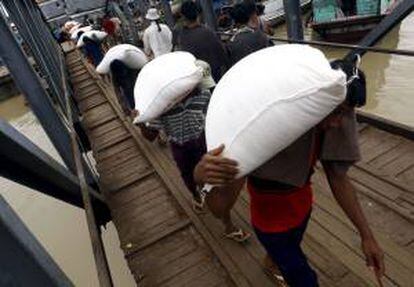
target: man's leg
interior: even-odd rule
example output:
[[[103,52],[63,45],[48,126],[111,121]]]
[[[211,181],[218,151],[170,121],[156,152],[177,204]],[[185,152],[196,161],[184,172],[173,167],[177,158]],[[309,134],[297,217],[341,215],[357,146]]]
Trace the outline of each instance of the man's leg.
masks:
[[[188,145],[188,143],[181,145],[176,144],[171,142],[171,149],[173,157],[178,168],[180,172],[182,178],[186,186],[192,194],[194,199],[198,199],[198,193],[196,189],[196,185],[193,179],[193,172],[192,161],[191,156],[192,158],[191,150]]]
[[[298,227],[285,232],[277,233],[265,233],[256,229],[256,234],[259,240],[264,247],[271,258],[278,266],[284,278],[290,287],[313,287],[318,285],[316,273],[311,268],[300,246],[306,226],[307,226],[308,218]]]

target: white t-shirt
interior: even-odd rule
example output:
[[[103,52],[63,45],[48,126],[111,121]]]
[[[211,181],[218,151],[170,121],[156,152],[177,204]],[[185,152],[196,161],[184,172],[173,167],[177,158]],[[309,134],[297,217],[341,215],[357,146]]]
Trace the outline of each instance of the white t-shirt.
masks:
[[[172,33],[168,26],[164,24],[159,24],[161,28],[161,31],[158,31],[158,27],[156,23],[152,22],[148,28],[145,31],[143,36],[144,48],[145,53],[148,54],[152,53],[155,58],[163,54],[171,52],[172,48]]]

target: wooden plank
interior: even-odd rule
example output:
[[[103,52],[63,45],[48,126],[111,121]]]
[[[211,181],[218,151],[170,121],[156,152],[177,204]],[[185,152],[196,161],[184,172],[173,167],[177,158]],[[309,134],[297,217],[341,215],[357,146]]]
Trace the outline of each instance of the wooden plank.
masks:
[[[400,179],[396,178],[395,175],[389,173],[389,172],[385,171],[382,169],[378,169],[369,165],[365,163],[360,162],[355,165],[355,166],[364,172],[386,183],[399,189],[403,192],[405,192],[414,193],[414,186],[408,184]]]
[[[181,190],[186,190],[182,183],[180,184],[172,180],[168,174],[168,168],[165,164],[165,159],[163,158],[153,150],[147,147],[146,144],[138,134],[136,129],[129,122],[125,122],[125,125],[129,128],[131,133],[139,146],[154,166],[169,189],[186,213],[190,218],[202,236],[207,241],[214,252],[220,259],[222,263],[237,286],[249,286],[249,284],[245,277],[227,255],[220,248],[216,240],[210,234],[197,216],[192,210],[181,193]]]
[[[362,258],[351,249],[345,245],[344,245],[342,241],[323,228],[320,224],[312,220],[311,220],[308,227],[308,234],[315,240],[321,243],[328,249],[346,266],[358,277],[363,280],[363,282],[369,286],[376,286],[376,281],[373,275],[370,270],[366,267],[365,262]],[[392,284],[388,278],[383,281],[387,284]]]
[[[313,265],[324,274],[331,280],[335,281],[339,280],[349,273],[348,269],[345,265],[341,263],[332,255],[330,251],[326,249],[318,242],[309,236],[305,235],[304,240],[302,246],[305,253],[308,258]]]
[[[92,144],[91,143],[93,152],[98,154],[99,153],[108,149],[110,149],[114,146],[116,146],[122,144],[122,143],[130,140],[131,138],[132,137],[128,134],[126,134],[117,138],[112,139],[104,144],[98,145],[100,146],[94,146],[96,145]]]
[[[162,214],[162,219],[159,214],[156,221],[146,222],[137,222],[133,221],[129,222],[130,226],[123,226],[123,229],[119,228],[117,229],[120,235],[120,239],[122,246],[128,246],[129,243],[137,244],[140,242],[144,241],[157,235],[165,229],[172,225],[176,225],[185,218],[174,213],[170,212],[166,214]],[[113,221],[115,222],[120,223],[119,221]]]
[[[70,70],[69,72],[70,74],[70,78],[71,80],[79,76],[82,76],[87,74],[88,75],[89,75],[88,71],[85,69],[80,69],[77,71]]]
[[[71,79],[72,83],[72,84],[77,85],[81,85],[85,82],[89,82],[89,81],[93,80],[93,79],[88,72],[84,71],[86,72],[76,74],[76,76],[72,75]]]
[[[313,220],[341,241],[343,245],[344,245],[351,250],[360,257],[362,262],[364,262],[364,256],[360,248],[360,242],[359,237],[356,232],[335,219],[331,216],[325,211],[314,205],[313,212]],[[388,278],[392,281],[397,283],[401,286],[410,286],[414,285],[414,273],[409,269],[393,258],[385,254],[385,263],[387,267],[386,276]],[[350,266],[347,267],[351,268]]]
[[[136,253],[143,249],[144,249],[167,237],[172,235],[172,234],[181,230],[191,225],[191,221],[187,218],[180,221],[179,221],[175,224],[171,225],[166,228],[164,228],[161,232],[157,233],[152,237],[146,238],[146,239],[139,242],[138,244],[134,245],[128,245],[127,249],[125,252],[125,256],[127,257],[131,256]]]
[[[392,185],[388,184],[380,179],[376,178],[376,177],[364,172],[357,168],[351,168],[348,173],[349,177],[354,181],[359,183],[369,189],[375,190],[379,194],[383,197],[392,201],[398,198],[403,192],[398,188]]]
[[[78,101],[78,106],[81,112],[84,112],[88,110],[103,104],[106,103],[107,100],[98,92],[96,93],[91,94],[91,96],[88,96],[84,94],[82,100]]]
[[[362,161],[368,163],[373,160],[390,150],[401,143],[401,138],[379,130],[373,128],[373,133],[371,136],[371,138],[362,144],[360,146],[362,157]]]
[[[177,275],[163,283],[162,286],[175,286],[179,287],[184,286],[190,287],[191,286],[203,287],[218,286],[235,286],[230,282],[223,282],[223,277],[217,274],[213,264],[210,264],[206,266],[198,264],[200,265],[195,265],[187,269],[183,272]]]
[[[368,286],[361,279],[354,274],[352,273],[350,273],[341,278],[334,282],[336,286],[341,286],[345,287],[349,286],[356,287],[363,287]],[[391,286],[395,286],[394,284]]]
[[[402,139],[400,144],[396,146],[392,149],[388,151],[388,152],[373,160],[369,163],[370,165],[376,167],[374,168],[380,169],[385,166],[389,163],[394,160],[398,157],[403,154],[406,154],[410,152],[414,152],[414,146],[412,142],[408,140],[404,139]]]
[[[124,209],[125,208],[130,205],[127,204],[132,204],[138,208],[144,208],[148,209],[152,208],[155,204],[161,202],[165,199],[169,199],[167,192],[164,188],[152,188],[154,189],[146,190],[142,190],[136,193],[134,197],[132,193],[130,197],[128,197],[130,202],[123,202],[122,206],[117,206],[113,208],[114,212],[118,212],[122,214]],[[148,207],[149,203],[150,204],[152,205]]]
[[[94,159],[95,157],[97,161],[102,161],[107,160],[126,149],[128,149],[132,147],[136,147],[135,142],[131,139],[123,141],[114,146],[109,147],[104,150],[100,150],[99,152],[94,152]]]
[[[118,143],[126,140],[130,138],[131,137],[127,130],[126,130],[121,126],[122,127],[115,128],[109,131],[105,134],[101,136],[91,138],[91,143],[92,149],[97,151],[105,149]]]
[[[100,93],[101,91],[97,85],[95,84],[90,84],[90,85],[83,88],[84,89],[75,88],[75,93],[74,95],[75,99],[80,100],[81,100],[95,93]]]
[[[135,147],[131,147],[133,148],[126,150],[123,152],[116,155],[113,159],[107,160],[104,162],[97,162],[98,170],[105,172],[106,171],[115,170],[119,168],[124,164],[128,164],[132,161],[139,161],[141,157],[142,159],[142,154],[136,151]]]
[[[200,249],[190,250],[193,252],[188,252],[188,244],[182,246],[182,249],[176,249],[176,256],[179,258],[174,258],[175,260],[168,261],[166,262],[161,259],[161,262],[158,263],[159,268],[151,268],[151,270],[145,269],[146,279],[152,280],[151,281],[152,286],[155,286],[175,277],[175,276],[196,265],[202,264],[205,265],[206,261],[210,261],[213,259],[205,256],[207,255]],[[144,269],[146,265],[143,261],[140,266]],[[184,253],[185,250],[188,253]]]
[[[402,154],[392,161],[387,164],[387,165],[382,167],[381,169],[388,172],[393,174],[397,177],[400,173],[402,173],[414,165],[414,152],[410,152],[408,153]]]
[[[74,95],[75,101],[78,103],[87,99],[90,100],[95,99],[92,97],[102,97],[102,95],[100,89],[97,87],[91,86],[88,90],[84,90],[81,92],[75,90]],[[81,110],[81,112],[85,112],[87,110]]]
[[[75,90],[79,91],[81,93],[85,90],[86,90],[91,87],[94,87],[99,88],[99,87],[96,81],[93,78],[88,81],[85,81],[81,83],[79,83],[75,86]]]
[[[89,110],[84,113],[83,123],[84,122],[87,129],[91,130],[95,128],[112,120],[117,118],[117,116],[113,111],[110,105],[108,104],[104,104]]]
[[[172,199],[168,194],[161,193],[150,201],[141,203],[139,202],[131,202],[131,204],[124,206],[123,209],[117,209],[113,210],[113,216],[117,218],[117,220],[128,220],[140,221],[153,220],[155,221],[159,219],[155,218],[151,218],[155,215],[160,214],[164,215],[171,210],[175,213],[178,213],[174,209],[175,206],[171,203]]]
[[[414,258],[405,256],[405,251],[402,247],[413,239],[414,231],[412,228],[412,224],[391,210],[375,202],[368,201],[366,197],[364,195],[359,196],[359,200],[366,216],[378,240],[386,253],[397,260],[401,260],[407,267]],[[349,220],[336,202],[326,182],[320,182],[316,173],[313,179],[313,186],[315,201],[314,203],[351,228],[355,228]],[[400,246],[395,243],[396,241]]]
[[[110,194],[106,197],[108,202],[112,207],[114,209],[121,209],[127,204],[136,200],[140,199],[150,193],[155,192],[153,193],[160,192],[158,193],[166,192],[164,187],[157,176],[155,174],[146,178],[120,190],[116,193],[116,197],[114,194]]]
[[[102,172],[102,181],[101,179],[102,184],[107,190],[108,193],[114,192],[133,184],[137,181],[149,176],[153,174],[154,170],[151,166],[139,165],[133,162],[126,167],[122,167],[119,171],[111,172],[106,171]]]
[[[113,120],[90,131],[88,136],[94,139],[99,137],[104,136],[109,132],[115,129],[123,128],[121,129],[125,130],[125,129],[121,121],[119,120]]]
[[[407,254],[404,248],[398,245],[391,240],[389,236],[384,233],[374,230],[373,231],[376,238],[386,254],[395,260],[398,261],[406,267],[404,268],[408,268],[414,272],[414,267],[411,262],[414,262],[414,256]],[[345,224],[356,232],[355,228],[353,225],[336,203],[332,199],[328,199],[327,197],[322,195],[318,192],[315,192],[315,198],[317,205],[325,211],[330,213],[332,217],[336,218],[341,221],[341,223]]]
[[[397,179],[402,181],[408,184],[408,186],[414,187],[414,164],[402,172],[398,174],[397,175]]]

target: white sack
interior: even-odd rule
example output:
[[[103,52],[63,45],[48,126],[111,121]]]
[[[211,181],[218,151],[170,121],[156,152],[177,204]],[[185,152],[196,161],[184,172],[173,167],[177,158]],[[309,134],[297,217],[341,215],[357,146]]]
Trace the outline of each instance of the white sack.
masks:
[[[92,31],[92,26],[87,26],[81,27],[81,25],[77,25],[79,26],[74,26],[69,32],[71,35],[71,39],[76,41],[78,33],[82,31],[85,32]]]
[[[108,35],[106,32],[95,30],[90,30],[92,31],[87,31],[82,34],[77,43],[77,47],[79,48],[83,46],[84,44],[84,40],[83,42],[84,37],[87,37],[93,40],[97,41],[101,41]]]
[[[65,30],[69,31],[74,27],[80,27],[81,25],[82,24],[76,21],[71,20],[66,22],[65,22],[64,26],[63,26]]]
[[[208,109],[206,119],[206,136],[208,151],[222,144],[226,145],[222,156],[239,161],[240,177],[253,171],[288,146],[323,119],[338,105],[345,100],[346,86],[346,75],[341,71],[331,69],[329,62],[319,50],[305,45],[295,45],[291,44],[272,47],[261,50],[250,55],[241,60],[228,71],[219,82],[214,91]]]
[[[138,76],[134,89],[134,95],[136,106],[139,112],[139,116],[134,121],[134,123],[146,122],[157,118],[181,100],[191,92],[202,79],[202,68],[196,66],[196,59],[191,53],[178,51],[161,55],[150,62],[143,67]]]
[[[113,47],[108,50],[103,59],[97,67],[96,70],[99,74],[106,74],[110,72],[110,65],[114,60],[118,60],[124,63],[128,67],[132,69],[141,69],[148,61],[148,59],[144,52],[138,48],[132,45],[128,44],[121,44]]]

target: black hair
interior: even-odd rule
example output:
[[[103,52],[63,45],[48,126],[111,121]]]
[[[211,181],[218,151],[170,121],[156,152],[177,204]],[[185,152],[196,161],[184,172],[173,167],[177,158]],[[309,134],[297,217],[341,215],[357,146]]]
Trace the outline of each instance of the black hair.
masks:
[[[264,5],[260,3],[256,4],[256,10],[258,15],[260,16],[264,14],[265,9],[265,5]]]
[[[135,105],[133,100],[134,94],[134,85],[138,75],[139,70],[128,68],[122,61],[118,60],[113,60],[110,65],[110,69],[112,77],[113,84],[116,89],[121,89],[122,93],[125,98],[124,99],[129,107],[129,108],[133,109]]]
[[[80,38],[82,35],[83,33],[84,35],[84,31],[80,31],[78,32],[77,32],[76,36],[78,37],[76,38]]]
[[[180,11],[184,18],[192,22],[196,21],[198,17],[201,12],[201,8],[195,2],[191,1],[184,1],[186,2],[182,3]]]
[[[354,76],[356,67],[354,62],[347,60],[335,60],[330,63],[333,69],[339,69],[343,71],[346,75],[347,81],[351,81],[347,85],[346,101],[350,106],[355,107],[363,107],[366,103],[366,78],[364,72],[359,69],[357,69],[358,78]]]
[[[256,4],[252,1],[244,1],[235,5],[234,6],[230,14],[236,24],[241,24],[243,25],[248,23],[251,16],[255,13],[257,13],[256,6]]]
[[[112,78],[116,86],[121,85],[126,79],[128,68],[122,61],[115,59],[117,60],[113,60],[110,65],[110,69],[112,76]]]
[[[155,22],[157,26],[158,32],[161,32],[162,30],[160,25],[160,21],[159,20],[155,20]]]

